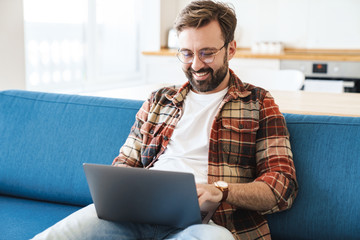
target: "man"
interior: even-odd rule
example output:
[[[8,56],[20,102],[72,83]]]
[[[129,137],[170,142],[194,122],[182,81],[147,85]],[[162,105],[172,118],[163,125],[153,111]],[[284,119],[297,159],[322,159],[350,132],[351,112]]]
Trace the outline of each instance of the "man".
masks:
[[[228,62],[236,53],[236,43],[234,39],[236,20],[234,10],[224,4],[211,1],[197,1],[189,4],[180,14],[175,25],[179,38],[180,48],[177,55],[182,64],[182,68],[189,81],[180,88],[163,88],[153,93],[136,115],[136,120],[126,141],[113,165],[119,166],[142,167],[166,170],[193,172],[197,183],[197,189],[200,206],[204,201],[222,202],[210,224],[193,225],[185,229],[174,229],[170,227],[142,224],[121,224],[104,221],[97,218],[92,204],[65,219],[35,238],[38,239],[56,237],[75,239],[98,239],[102,237],[109,239],[234,239],[271,239],[270,230],[263,214],[287,209],[291,206],[297,192],[297,184],[287,128],[283,117],[270,94],[265,90],[242,82],[228,67]]]

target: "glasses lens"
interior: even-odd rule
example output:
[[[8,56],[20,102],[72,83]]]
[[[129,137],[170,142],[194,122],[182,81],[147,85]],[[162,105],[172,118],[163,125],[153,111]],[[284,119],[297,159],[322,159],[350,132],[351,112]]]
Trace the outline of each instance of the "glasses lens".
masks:
[[[181,51],[177,53],[177,56],[180,61],[184,63],[191,63],[193,59],[194,55],[191,51]]]
[[[216,51],[212,50],[201,50],[198,52],[198,56],[201,61],[207,64],[210,63],[212,63],[214,61],[215,57],[221,50],[225,45]],[[194,54],[192,51],[188,50],[182,50],[177,53],[177,55],[178,59],[183,63],[187,64],[192,63],[192,62],[194,58]]]
[[[203,50],[205,51],[199,51],[199,58],[205,63],[212,63],[214,60],[216,52],[207,50]]]

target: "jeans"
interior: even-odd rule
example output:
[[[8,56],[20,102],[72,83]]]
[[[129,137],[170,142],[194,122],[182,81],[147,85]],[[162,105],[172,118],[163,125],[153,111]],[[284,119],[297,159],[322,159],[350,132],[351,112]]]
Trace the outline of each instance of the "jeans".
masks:
[[[233,240],[232,234],[225,228],[217,225],[213,223],[192,225],[184,229],[180,229],[172,227],[160,225],[148,224],[124,223],[119,223],[102,220],[97,217],[94,205],[92,204],[83,208],[67,217],[33,238],[35,240],[45,239],[68,240],[72,239],[76,240],[107,239],[122,239],[126,240],[143,239],[182,239],[186,240],[197,239],[216,240],[220,239],[225,240],[229,239]]]

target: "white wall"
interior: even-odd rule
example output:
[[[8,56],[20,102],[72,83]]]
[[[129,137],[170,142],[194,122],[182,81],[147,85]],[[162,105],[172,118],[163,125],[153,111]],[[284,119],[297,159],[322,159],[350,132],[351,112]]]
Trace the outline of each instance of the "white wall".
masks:
[[[11,89],[25,89],[25,68],[24,43],[23,9],[22,0],[0,0],[0,90]]]
[[[161,33],[161,46],[167,46],[168,32],[173,26],[176,17],[180,8],[179,9],[178,3],[177,5],[178,0],[162,0],[161,3],[161,10],[160,8],[161,16],[161,27],[160,25]]]
[[[141,4],[142,8],[140,9],[141,13],[140,25],[140,45],[141,51],[152,51],[160,49],[161,27],[161,4],[161,0],[141,0]]]
[[[252,43],[259,41],[280,41],[284,42],[286,47],[295,48],[336,49],[360,49],[360,0],[223,0],[221,1],[231,3],[235,8],[238,20],[238,24],[236,32],[236,39],[239,47],[251,47]],[[188,0],[176,0],[174,4],[178,6],[178,12],[187,4],[192,1]],[[164,20],[171,18],[168,16]],[[173,17],[175,20],[176,14]],[[162,29],[163,33],[166,30]]]

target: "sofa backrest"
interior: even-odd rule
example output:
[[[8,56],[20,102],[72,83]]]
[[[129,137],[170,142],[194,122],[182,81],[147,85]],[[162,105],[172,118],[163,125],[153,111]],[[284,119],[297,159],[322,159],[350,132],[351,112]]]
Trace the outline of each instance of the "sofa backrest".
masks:
[[[299,192],[292,208],[288,211],[272,214],[268,216],[269,223],[273,239],[358,239],[360,235],[360,149],[360,118],[346,117],[301,115],[285,114],[288,128],[290,132],[290,138],[299,186]]]
[[[0,92],[0,194],[79,205],[85,205],[92,202],[81,163],[87,162],[94,163],[111,164],[125,140],[135,119],[135,115],[143,102],[138,101],[70,95],[33,92],[12,90]]]

